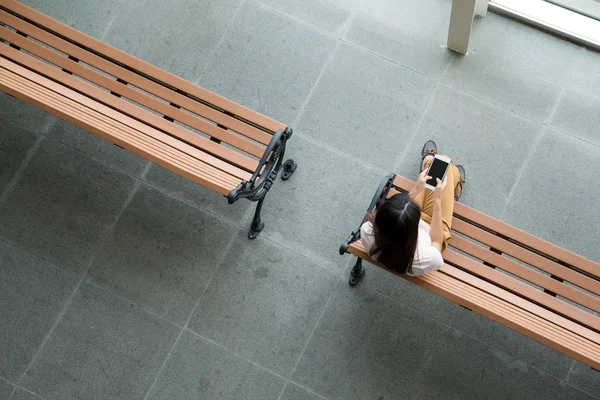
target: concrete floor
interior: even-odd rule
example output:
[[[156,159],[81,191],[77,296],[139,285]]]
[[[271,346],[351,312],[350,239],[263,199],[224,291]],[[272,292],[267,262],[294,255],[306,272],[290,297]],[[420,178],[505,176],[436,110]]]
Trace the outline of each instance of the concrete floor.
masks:
[[[243,201],[228,207],[225,199],[15,99],[0,95],[0,399],[271,399],[275,400],[358,399],[600,399],[600,373],[506,328],[371,266],[363,284],[351,290],[346,283],[351,257],[337,255],[337,248],[359,221],[382,176],[393,171],[415,178],[420,146],[429,137],[467,169],[468,182],[462,202],[600,262],[598,189],[600,182],[600,55],[494,14],[476,22],[469,56],[459,57],[444,49],[450,6],[449,0],[103,0],[26,0],[28,4],[90,34],[230,98],[289,124],[296,131],[288,149],[301,165],[290,182],[277,182],[265,204],[266,228],[256,242],[245,239],[253,204]]]

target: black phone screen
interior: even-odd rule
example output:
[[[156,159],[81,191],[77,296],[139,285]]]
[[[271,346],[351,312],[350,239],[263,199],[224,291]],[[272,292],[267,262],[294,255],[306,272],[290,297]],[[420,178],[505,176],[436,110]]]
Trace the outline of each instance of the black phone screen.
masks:
[[[444,177],[449,164],[439,159],[435,158],[434,159],[427,174],[432,177],[426,183],[434,187],[437,185],[436,177],[443,181],[443,177]]]

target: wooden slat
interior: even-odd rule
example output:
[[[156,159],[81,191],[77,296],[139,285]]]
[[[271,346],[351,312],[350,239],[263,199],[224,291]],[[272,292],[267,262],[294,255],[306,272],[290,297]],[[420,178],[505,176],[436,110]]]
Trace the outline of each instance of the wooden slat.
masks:
[[[548,314],[549,320],[537,316],[536,323],[517,317],[523,313],[523,309],[505,300],[501,299],[440,271],[435,271],[425,275],[414,277],[396,274],[409,281],[468,308],[559,351],[581,362],[596,368],[600,365],[600,357],[597,356],[598,338],[596,333],[539,307],[540,311]],[[349,249],[350,253],[372,262],[365,254],[362,246],[352,244]],[[573,346],[571,338],[575,333],[589,342],[583,342],[577,337],[577,343],[583,343],[584,349],[581,345]],[[562,330],[562,334],[549,336],[548,332],[555,331],[557,327]],[[454,268],[447,265],[443,268]],[[538,307],[531,303],[531,307]],[[589,354],[591,349],[594,354]]]
[[[565,284],[537,271],[509,259],[458,236],[454,236],[449,240],[449,245],[503,270],[537,285],[549,290],[554,293],[592,310],[600,312],[600,299],[590,295],[574,287]],[[444,258],[447,259],[447,253],[444,253]],[[505,276],[503,273],[498,276]]]
[[[186,142],[201,143],[202,149],[229,161],[225,162],[215,157],[211,157],[210,164],[242,179],[248,179],[250,171],[254,171],[257,165],[256,161],[233,150],[226,148],[166,120],[137,106],[104,91],[75,77],[53,67],[26,54],[13,49],[6,45],[0,44],[0,54],[47,76],[81,93],[85,93],[122,112],[139,121],[143,121],[170,134],[175,131],[177,138],[187,138]],[[237,168],[229,162],[244,168],[247,172]],[[173,138],[181,144],[184,143]],[[95,101],[88,98],[89,101]]]
[[[78,46],[5,12],[0,10],[0,20],[26,34],[42,42],[94,67],[166,100],[172,103],[177,104],[222,126],[229,128],[263,144],[268,144],[272,135],[224,113],[214,109],[162,85],[157,83]]]
[[[587,290],[593,293],[600,294],[600,282],[541,256],[520,246],[512,243],[498,236],[494,235],[464,221],[454,218],[452,224],[452,229],[500,251],[517,259],[565,280],[571,283]]]
[[[537,305],[526,299],[520,297],[470,274],[446,264],[439,270],[456,278],[494,296],[502,299],[518,307],[530,312],[567,329],[573,332],[583,336],[600,345],[600,333],[585,328],[578,324]],[[597,319],[600,317],[592,316]]]
[[[500,288],[496,288],[501,295],[509,300],[519,299],[517,304],[530,312],[532,312],[541,317],[566,328],[595,342],[600,344],[600,335],[588,328],[574,322],[526,300],[518,297]],[[348,252],[384,269],[389,272],[415,283],[433,273],[437,273],[437,271],[423,275],[414,277],[398,274],[386,268],[382,265],[369,257],[360,241],[356,241],[350,245]],[[496,287],[478,278],[474,277],[475,281],[485,284],[485,288]],[[557,301],[564,303],[569,309],[572,308],[584,313],[586,312],[555,298],[551,298]],[[592,322],[591,325],[596,326],[600,323],[600,318],[589,314],[588,315],[596,319],[596,322]],[[456,268],[445,264],[443,269],[453,272]],[[527,285],[513,278],[505,276],[520,284]],[[494,270],[486,268],[490,271]]]
[[[149,136],[104,115],[93,107],[95,127],[103,126],[108,132],[116,131],[127,135],[116,135],[120,138],[129,140],[129,146],[151,148],[154,152],[159,153],[171,158],[175,162],[182,165],[188,165],[192,168],[199,168],[198,172],[202,175],[215,178],[215,182],[221,182],[228,187],[239,184],[239,178],[232,176],[209,165],[196,158],[197,163],[194,159],[192,153],[198,150],[190,147],[188,152],[183,153],[187,157],[182,157],[182,152],[175,148],[171,147],[160,141],[162,133],[157,131],[156,138]],[[18,90],[39,102],[45,102],[55,110],[75,115],[84,122],[90,113],[90,108],[75,101],[69,101],[68,106],[64,105],[65,99],[72,100],[38,84],[30,81],[17,74],[5,76],[4,80],[6,84],[10,84],[13,89]],[[173,138],[166,137],[167,142]]]
[[[595,342],[589,341],[584,346],[578,336],[568,330],[562,329],[561,325],[551,323],[541,318],[536,318],[532,313],[533,321],[522,318],[522,311],[518,306],[489,294],[456,279],[448,279],[443,272],[426,275],[419,279],[409,278],[408,280],[417,284],[458,303],[468,308],[515,330],[586,364],[595,367],[600,363],[597,350],[598,346]],[[557,330],[562,333],[550,335],[549,331]],[[573,345],[572,338],[576,338],[577,345]]]
[[[265,148],[257,144],[198,118],[192,115],[123,84],[69,59],[57,53],[5,28],[0,27],[0,38],[4,39],[35,55],[86,79],[115,93],[130,99],[142,105],[172,118],[232,145],[259,158],[264,154]]]
[[[217,169],[185,153],[179,153],[175,158],[168,154],[157,150],[156,142],[154,146],[148,141],[149,137],[145,135],[140,135],[141,139],[135,141],[130,137],[135,130],[127,125],[116,126],[106,123],[104,115],[88,107],[83,113],[79,103],[67,97],[62,96],[45,87],[33,83],[5,68],[6,60],[0,58],[0,90],[31,104],[93,133],[151,161],[226,196],[235,186],[235,181],[228,181],[212,176],[221,172]],[[157,148],[169,148],[163,145]]]
[[[499,271],[488,267],[453,251],[447,249],[443,255],[445,261],[460,267],[470,273],[493,283],[498,286],[508,290],[553,311],[581,324],[600,332],[600,319],[592,314],[576,307],[558,298],[549,295],[529,285]]]
[[[559,247],[553,244],[507,224],[462,204],[463,203],[455,203],[454,214],[487,228],[503,236],[507,237],[535,250],[590,274],[600,278],[600,266],[596,263],[579,255]],[[405,191],[410,191],[414,185],[413,182],[401,176],[397,176],[394,183],[395,186]]]
[[[54,110],[62,110],[62,101],[66,98],[72,98],[76,103],[71,103],[70,110],[83,115],[89,114],[89,108],[97,111],[96,119],[101,121],[110,129],[117,129],[130,135],[130,146],[136,146],[140,143],[149,143],[161,153],[173,155],[176,162],[183,152],[186,156],[194,157],[204,165],[209,165],[209,168],[202,168],[202,174],[213,176],[217,182],[221,181],[229,186],[240,184],[240,179],[224,172],[204,161],[212,161],[212,157],[194,148],[172,138],[159,131],[149,132],[150,128],[135,121],[129,121],[123,116],[108,108],[92,103],[90,108],[90,100],[74,92],[70,93],[63,87],[52,82],[48,85],[50,90],[45,92],[39,88],[40,83],[33,83],[17,74],[18,78],[13,83],[13,88],[18,88],[36,96],[36,100],[45,101],[53,105]],[[59,89],[59,98],[52,89]],[[0,65],[7,61],[0,58]],[[134,129],[139,126],[144,132]],[[80,98],[84,103],[77,102]],[[184,157],[182,162],[188,159]],[[115,120],[119,122],[117,126]]]
[[[232,176],[231,181],[235,181],[239,182],[246,177],[240,178],[233,174],[219,169],[220,163],[225,167],[233,167],[216,158],[182,142],[122,114],[98,103],[63,86],[40,76],[3,58],[0,58],[0,66],[9,70],[18,75],[20,80],[26,79],[46,88],[61,95],[65,98],[69,98],[82,105],[95,110],[104,115],[122,124],[130,127],[162,143],[166,146],[176,149],[212,166],[214,171],[220,171],[219,174],[224,177]],[[243,171],[237,171],[243,173]]]
[[[482,295],[482,303],[489,311],[493,311],[498,314],[506,314],[514,322],[518,323],[522,326],[532,325],[538,327],[538,332],[544,334],[545,337],[554,340],[560,339],[562,343],[577,351],[593,355],[596,359],[600,359],[600,346],[595,342],[572,332],[560,325],[544,319],[534,313],[529,312],[516,306],[509,301],[491,302],[489,297]],[[483,293],[477,286],[457,284],[453,293],[462,297],[479,296]],[[433,279],[445,285],[449,282],[456,284],[457,280],[453,275],[449,275],[442,271],[438,271],[439,273],[433,275]],[[502,298],[495,297],[500,301]],[[423,279],[430,279],[430,276]],[[516,307],[506,306],[511,305]]]
[[[285,129],[285,125],[207,90],[199,87],[159,68],[147,63],[80,32],[28,7],[14,0],[2,0],[2,6],[55,32],[66,37],[71,40],[132,68],[180,90],[205,101],[266,129],[275,132],[281,129]]]

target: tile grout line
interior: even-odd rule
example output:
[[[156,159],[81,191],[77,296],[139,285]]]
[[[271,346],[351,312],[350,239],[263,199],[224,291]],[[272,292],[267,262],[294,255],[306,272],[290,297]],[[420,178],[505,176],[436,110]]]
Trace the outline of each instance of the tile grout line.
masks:
[[[52,336],[56,328],[59,324],[70,305],[73,299],[78,292],[81,284],[83,281],[83,277],[80,277],[73,291],[65,303],[58,316],[56,320],[48,332],[45,336],[41,343],[21,377],[18,382],[19,387],[20,386],[25,377],[35,362],[37,360],[46,344]]]
[[[35,133],[39,136],[28,150],[24,158],[19,165],[17,169],[0,195],[0,204],[4,203],[13,191],[24,174],[31,160],[39,148],[42,142],[45,138],[45,136]]]
[[[430,99],[420,119],[416,125],[412,134],[407,140],[403,150],[400,156],[396,160],[394,166],[394,170],[398,170],[405,158],[408,154],[408,151],[410,146],[416,138],[418,133],[420,130],[423,123],[427,117],[427,115],[431,108],[437,95],[441,83],[438,82],[435,89],[432,94]]]
[[[9,398],[10,399],[12,399],[12,397],[18,388],[30,394],[34,395],[36,399],[47,400],[46,398],[39,395],[21,386],[17,385],[14,386],[13,392]]]
[[[329,151],[363,167],[369,169],[386,174],[385,171],[378,167],[365,162],[354,157],[341,151],[340,150],[325,143],[320,142],[316,139],[310,136],[299,133],[298,136],[314,145],[319,146]]]
[[[223,41],[233,24],[242,7],[246,2],[248,0],[242,0],[238,6],[222,35],[216,44],[214,50],[210,56],[211,57],[207,57],[207,60],[198,77],[194,82],[194,84],[198,85],[205,73],[207,69],[210,64],[214,59]]]
[[[535,152],[545,133],[542,129],[538,134],[534,140],[529,150],[527,155],[524,159],[523,163],[517,173],[516,178],[505,200],[505,204],[503,208],[498,217],[499,220],[504,221],[505,212],[506,212],[518,185],[525,173],[525,171],[529,165],[531,159],[532,159]]]
[[[570,377],[572,373],[575,366],[575,360],[573,359],[570,366],[566,376],[564,380],[565,382],[569,383],[570,381]]]
[[[340,275],[333,285],[334,289],[329,297],[322,310],[308,338],[306,343],[303,348],[292,370],[289,374],[287,380],[291,380],[307,349],[322,318],[326,311],[333,298],[338,294],[339,290],[336,288],[342,279]],[[283,393],[283,389],[278,399],[281,400]]]
[[[340,41],[336,41],[336,42],[328,56],[320,72],[315,81],[301,105],[295,118],[293,122],[293,126],[298,126],[300,122],[309,103],[317,89],[324,74],[335,55],[339,46]]]
[[[82,275],[82,278],[87,281],[87,276],[89,271],[92,267],[99,253],[110,236],[118,223],[121,217],[137,193],[141,185],[141,181],[134,180],[134,185],[131,191],[125,201],[122,207],[116,216],[113,224],[107,231],[103,238],[100,238],[92,256],[85,270]]]
[[[452,56],[450,57],[446,66],[442,74],[439,79],[440,84],[441,83],[446,75],[448,70],[450,69],[451,64],[453,64],[454,60],[456,57],[454,54],[454,52],[452,52]]]
[[[561,100],[566,91],[567,90],[563,87],[562,87],[560,92],[554,105],[545,121],[543,123],[544,126],[548,127],[552,126],[550,124],[557,110]]]
[[[345,22],[339,26],[335,31],[339,36],[340,39],[343,40],[347,37],[346,36],[352,27],[356,18],[362,9],[365,4],[367,0],[359,0],[355,8],[351,11],[350,15]]]
[[[236,357],[246,362],[279,378],[286,382],[290,381],[288,379],[273,371],[263,366],[252,360],[245,357],[223,345],[217,342],[198,333],[193,331],[188,328],[184,328],[184,332],[185,331],[206,341],[232,354]]]
[[[581,389],[565,381],[564,378],[560,378],[546,371],[542,370],[542,368],[532,364],[529,362],[509,353],[505,350],[500,347],[486,342],[456,327],[448,326],[449,330],[448,333],[451,333],[451,329],[452,330],[456,331],[481,344],[488,348],[494,349],[501,352],[511,358],[511,359],[519,361],[524,363],[530,367],[536,370],[544,375],[551,377],[555,379],[559,382],[563,382],[568,385],[580,391],[587,393]]]
[[[87,273],[96,257],[96,254],[91,260],[82,275],[79,279],[74,289],[58,316],[55,322],[45,336],[42,342],[25,371],[19,380],[18,385],[21,385],[21,383],[41,353],[46,344],[52,336],[56,328],[59,324],[70,305],[73,299],[78,292],[81,285],[85,280]],[[106,236],[99,245],[98,249],[100,250],[105,240],[109,237],[110,233],[118,221],[121,215],[133,197],[134,194],[140,186],[136,184],[125,203],[125,204],[115,220],[115,222],[108,232]]]
[[[108,34],[109,33],[111,28],[117,17],[115,14],[105,29],[102,35],[101,36],[100,41],[105,42],[105,39]]]
[[[242,228],[238,228],[233,234],[228,244],[224,250],[217,264],[206,283],[192,309],[183,326],[184,329],[188,329],[188,326],[190,321],[201,301],[204,295],[213,279],[217,274],[223,264],[239,234],[243,232]]]
[[[419,71],[393,60],[374,51],[349,41],[343,37],[337,36],[318,27],[272,7],[268,5],[261,3],[260,0],[249,0],[265,8],[283,16],[299,24],[314,30],[326,36],[339,41],[354,48],[359,49],[396,65],[425,77],[433,81],[439,82],[439,80],[431,77]],[[368,0],[363,0],[361,1],[365,2]]]
[[[286,381],[277,399],[277,400],[281,400],[282,397],[285,392],[285,391],[288,386],[290,382],[289,379],[286,379]]]
[[[545,134],[545,130],[549,128],[549,124],[557,110],[562,97],[565,92],[565,88],[561,88],[559,95],[550,113],[542,125],[544,127],[538,134],[534,140],[528,153],[522,165],[517,174],[517,176],[506,199],[506,202],[499,216],[499,220],[504,220],[505,215],[515,191],[519,184],[529,163],[542,139]]]
[[[96,283],[92,281],[88,278],[89,279],[83,279],[84,283],[85,283],[99,290],[107,293],[128,304],[136,307],[140,309],[141,311],[158,318],[180,329],[184,327],[172,321],[152,310],[142,305],[138,304],[131,300],[107,288],[103,287]]]
[[[297,386],[306,391],[318,397],[323,400],[330,400],[324,396],[317,393],[303,385],[299,384],[294,381],[290,380],[288,380],[288,383]]]
[[[217,273],[220,267],[227,255],[238,234],[241,230],[241,228],[237,228],[233,234],[220,259],[202,291],[198,299],[192,308],[184,324],[181,328],[179,334],[160,367],[153,382],[148,389],[143,399],[146,400],[156,385],[170,357],[181,337],[184,331],[189,331],[187,327],[199,304],[205,292],[209,286],[213,278]]]
[[[179,334],[173,344],[171,348],[167,354],[157,373],[155,378],[149,388],[144,397],[144,400],[147,400],[150,394],[156,385],[156,384],[164,369],[168,360],[180,339],[183,333],[184,329],[185,328],[181,328]]]

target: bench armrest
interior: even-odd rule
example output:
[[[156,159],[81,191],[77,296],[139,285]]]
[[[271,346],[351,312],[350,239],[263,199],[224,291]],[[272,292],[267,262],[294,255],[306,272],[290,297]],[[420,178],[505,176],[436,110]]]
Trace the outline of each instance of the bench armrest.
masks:
[[[384,177],[379,186],[373,197],[369,206],[357,230],[353,231],[346,242],[342,244],[339,251],[340,255],[344,255],[347,251],[350,244],[360,239],[360,228],[368,219],[368,214],[376,210],[385,200],[389,192],[393,186],[394,181],[396,177],[396,174],[391,174],[385,177]]]
[[[263,197],[270,188],[275,180],[281,168],[285,154],[287,140],[291,137],[293,132],[291,128],[285,128],[276,132],[271,139],[269,144],[260,160],[256,169],[249,181],[244,181],[226,196],[230,205],[240,198],[246,198],[253,201],[258,200]]]

